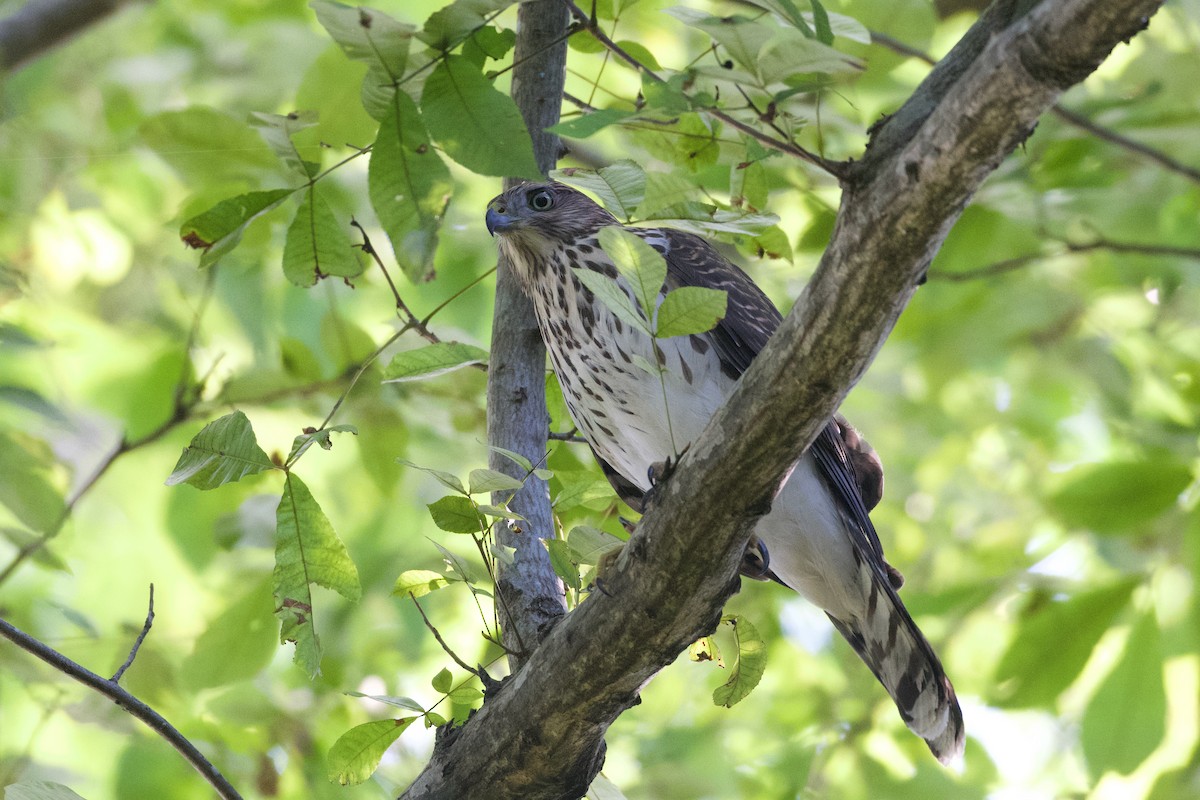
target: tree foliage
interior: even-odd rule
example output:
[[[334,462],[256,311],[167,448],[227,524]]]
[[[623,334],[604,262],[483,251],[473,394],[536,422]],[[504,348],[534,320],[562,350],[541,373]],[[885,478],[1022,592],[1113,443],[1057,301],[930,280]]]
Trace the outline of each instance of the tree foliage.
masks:
[[[495,254],[481,217],[502,176],[536,177],[532,147],[509,87],[516,12],[508,0],[393,3],[374,8],[279,2],[135,6],[5,79],[0,100],[0,554],[0,616],[102,675],[123,663],[145,616],[145,586],[157,586],[156,620],[122,684],[192,738],[246,797],[395,797],[428,761],[435,726],[462,724],[504,665],[492,577],[514,554],[490,536],[491,523],[523,524],[504,501],[523,481],[486,467],[484,387]],[[938,646],[965,706],[969,745],[962,773],[944,772],[906,732],[880,688],[814,608],[776,586],[749,584],[729,603],[727,624],[656,678],[610,731],[601,798],[992,796],[1186,798],[1200,791],[1199,520],[1200,270],[1199,10],[1186,2],[1170,6],[1054,109],[965,209],[882,353],[843,407],[888,465],[888,492],[874,515],[891,560],[906,572],[905,601]],[[839,165],[862,157],[872,123],[898,107],[974,19],[917,2],[753,0],[738,4],[597,2],[595,30],[573,28],[561,124],[569,152],[556,176],[594,194],[618,219],[687,228],[711,237],[787,309],[830,239],[839,202]],[[0,784],[19,797],[209,797],[211,789],[161,740],[129,723],[121,711],[8,645],[0,646]],[[525,479],[548,479],[559,535],[547,548],[572,606],[585,601],[599,561],[627,536],[616,501],[547,377],[553,443],[541,462],[505,452]],[[703,329],[724,312],[724,298],[675,292],[652,314],[651,285],[631,316],[663,337]],[[606,245],[626,270],[660,286],[661,259],[618,237]]]

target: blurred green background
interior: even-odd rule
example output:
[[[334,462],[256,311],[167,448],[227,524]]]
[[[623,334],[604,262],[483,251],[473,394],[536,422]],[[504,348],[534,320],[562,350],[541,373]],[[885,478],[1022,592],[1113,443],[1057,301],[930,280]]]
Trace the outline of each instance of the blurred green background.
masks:
[[[179,224],[222,199],[287,182],[276,157],[246,121],[252,112],[319,111],[319,124],[296,137],[305,158],[330,166],[373,141],[377,125],[358,100],[364,65],[346,58],[302,1],[132,4],[67,45],[4,77],[0,90],[0,570],[61,517],[64,502],[87,487],[56,536],[0,582],[0,615],[88,667],[111,676],[145,620],[148,584],[155,583],[155,626],[122,683],[180,727],[248,797],[371,798],[393,796],[421,770],[434,731],[410,726],[366,784],[345,788],[329,781],[324,755],[347,728],[397,711],[347,691],[439,701],[430,681],[444,666],[463,679],[409,604],[390,596],[400,571],[445,568],[434,541],[478,563],[471,541],[436,530],[425,507],[445,492],[430,475],[398,465],[397,458],[462,475],[486,464],[482,371],[461,370],[417,383],[383,384],[375,366],[357,383],[335,419],[358,427],[297,467],[356,562],[364,592],[359,604],[318,589],[314,614],[323,649],[322,674],[311,682],[279,642],[271,601],[272,539],[282,476],[268,472],[210,492],[162,485],[183,448],[205,423],[238,407],[247,414],[265,451],[284,454],[304,426],[319,425],[347,385],[346,374],[397,329],[392,297],[379,271],[298,289],[279,270],[289,213],[281,207],[250,227],[240,247],[206,272],[178,239]],[[770,658],[761,686],[734,709],[715,708],[709,695],[728,673],[682,656],[611,729],[605,776],[629,798],[1058,798],[1182,800],[1200,796],[1199,517],[1200,291],[1200,2],[1174,2],[1062,102],[1068,109],[1193,168],[1191,175],[1051,114],[990,179],[959,221],[887,345],[843,410],[879,450],[888,471],[885,497],[874,516],[891,561],[906,574],[905,601],[938,650],[963,702],[969,739],[963,768],[945,771],[904,728],[887,696],[815,609],[776,586],[748,584],[729,606],[764,633]],[[112,705],[5,642],[0,645],[0,784],[54,780],[90,799],[211,797],[211,789],[162,741]],[[838,206],[836,181],[792,159],[758,160],[745,193],[782,218],[774,238],[729,237],[727,246],[785,311],[817,264]],[[929,69],[923,61],[837,31],[835,45],[864,64],[798,98],[787,121],[802,145],[835,159],[859,156],[869,124],[900,106]],[[632,158],[684,196],[728,201],[746,146],[733,137],[697,150],[688,114],[671,125],[610,127],[581,144],[586,164]],[[431,281],[414,285],[394,270],[403,299],[421,316],[495,266],[481,211],[500,183],[452,165],[454,186]],[[845,0],[826,7],[936,57],[944,54],[975,19],[971,10],[944,18],[924,0]],[[705,58],[709,37],[662,14],[671,2],[601,4],[604,30],[643,47],[665,69]],[[558,443],[549,458],[561,521],[620,531],[613,503],[583,446]],[[567,92],[598,107],[630,108],[639,80],[578,35],[571,47]],[[475,604],[460,584],[423,600],[431,620],[468,663],[495,658]],[[488,279],[450,302],[429,324],[442,338],[488,347],[492,288]],[[356,217],[392,264],[367,199],[367,158],[355,159],[321,184],[340,221]],[[171,419],[180,376],[204,379],[200,401],[183,419]],[[381,10],[419,26],[439,3],[380,0]],[[122,441],[137,443],[87,485]],[[711,14],[754,13],[750,5],[712,4]],[[570,429],[560,401],[552,402],[553,430]],[[384,355],[423,343],[410,333]],[[512,8],[493,24],[515,26]],[[21,5],[0,1],[0,18]]]

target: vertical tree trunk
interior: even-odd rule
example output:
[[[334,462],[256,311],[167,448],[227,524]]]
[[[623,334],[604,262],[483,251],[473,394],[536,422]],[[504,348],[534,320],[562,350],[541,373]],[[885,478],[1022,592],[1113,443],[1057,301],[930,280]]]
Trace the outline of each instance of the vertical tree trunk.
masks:
[[[539,465],[546,453],[548,417],[545,406],[545,351],[539,335],[532,305],[520,290],[505,259],[499,259],[487,398],[489,444],[517,452]],[[497,524],[497,543],[515,549],[512,565],[500,563],[497,579],[498,605],[504,643],[512,653],[509,665],[515,670],[534,649],[550,623],[566,612],[562,586],[552,569],[542,538],[554,536],[547,483],[531,475],[510,506],[525,519],[512,526]],[[567,9],[557,0],[538,0],[520,5],[511,92],[531,134],[536,159],[541,172],[548,173],[556,164],[561,142],[543,129],[558,122],[565,76]],[[509,459],[493,451],[490,457],[491,467],[521,478],[524,472]],[[505,179],[505,189],[517,183],[512,179]]]

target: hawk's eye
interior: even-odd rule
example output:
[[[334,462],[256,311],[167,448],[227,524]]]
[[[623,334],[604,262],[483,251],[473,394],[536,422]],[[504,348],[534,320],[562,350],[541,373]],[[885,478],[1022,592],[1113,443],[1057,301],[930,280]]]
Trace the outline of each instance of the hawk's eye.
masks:
[[[527,199],[529,206],[536,211],[545,211],[551,208],[554,203],[554,198],[550,191],[545,189],[541,189],[530,193]]]

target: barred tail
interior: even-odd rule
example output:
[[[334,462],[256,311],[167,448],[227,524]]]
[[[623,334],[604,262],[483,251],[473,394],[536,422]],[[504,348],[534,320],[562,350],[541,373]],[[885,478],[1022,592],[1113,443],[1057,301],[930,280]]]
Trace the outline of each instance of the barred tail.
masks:
[[[937,656],[910,616],[893,587],[883,584],[871,569],[860,570],[860,575],[869,582],[866,612],[861,619],[849,620],[830,619],[880,681],[894,701],[905,724],[926,742],[933,755],[945,765],[963,753],[965,732],[962,714],[955,692]]]

